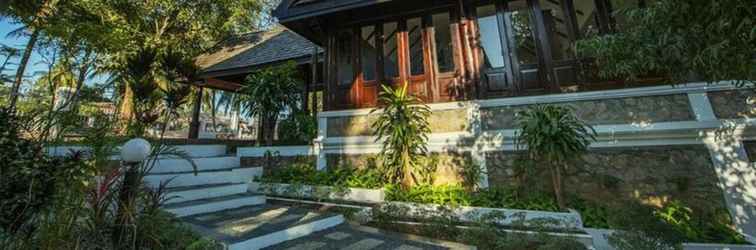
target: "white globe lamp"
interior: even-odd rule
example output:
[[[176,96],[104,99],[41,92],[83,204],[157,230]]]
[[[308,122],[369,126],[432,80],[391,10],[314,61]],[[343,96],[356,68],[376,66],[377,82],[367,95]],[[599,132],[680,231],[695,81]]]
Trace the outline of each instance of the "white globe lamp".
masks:
[[[144,161],[149,155],[151,151],[151,147],[150,143],[146,140],[141,138],[135,138],[128,141],[122,146],[121,151],[121,160],[127,163],[138,163]]]

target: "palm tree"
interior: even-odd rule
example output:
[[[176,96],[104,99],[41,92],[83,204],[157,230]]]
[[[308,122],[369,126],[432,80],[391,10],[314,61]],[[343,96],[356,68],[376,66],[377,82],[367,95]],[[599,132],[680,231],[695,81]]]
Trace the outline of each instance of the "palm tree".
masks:
[[[25,28],[30,32],[28,40],[18,65],[12,88],[10,94],[10,98],[9,109],[14,110],[15,108],[21,83],[28,63],[34,48],[42,32],[45,20],[54,14],[56,6],[59,0],[9,0],[6,6],[0,9],[0,16],[9,17],[25,25]]]
[[[565,204],[562,192],[562,172],[568,162],[586,152],[591,142],[595,140],[596,132],[591,126],[576,117],[570,108],[550,105],[539,105],[517,113],[518,124],[521,130],[517,135],[515,143],[518,147],[526,145],[528,154],[531,160],[540,161],[547,164],[536,164],[549,166],[555,196],[560,209],[565,209]]]
[[[0,64],[0,82],[4,83],[12,81],[8,76],[4,74],[6,67],[11,64],[11,60],[12,60],[18,56],[20,52],[18,49],[5,45],[0,45],[0,56],[4,56],[5,58],[3,60],[2,64]]]
[[[250,75],[245,80],[245,85],[240,91],[240,100],[248,115],[257,117],[261,120],[258,132],[258,139],[264,140],[267,145],[273,145],[274,131],[280,112],[298,104],[299,90],[299,81],[295,76],[296,66],[293,62],[289,62],[283,65],[267,68]]]

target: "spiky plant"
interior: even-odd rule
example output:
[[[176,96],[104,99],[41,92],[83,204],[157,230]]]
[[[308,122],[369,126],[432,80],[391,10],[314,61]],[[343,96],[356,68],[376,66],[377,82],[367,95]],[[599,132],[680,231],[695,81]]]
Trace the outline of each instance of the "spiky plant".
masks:
[[[388,181],[396,183],[401,182],[406,187],[419,183],[412,170],[418,165],[418,158],[424,156],[427,152],[426,146],[428,139],[428,135],[431,131],[427,118],[430,114],[430,108],[422,102],[419,98],[407,93],[408,84],[405,82],[401,88],[395,90],[389,86],[382,85],[383,91],[379,97],[379,106],[370,112],[372,114],[377,113],[377,118],[372,125],[377,142],[382,140],[382,150],[379,154],[383,161],[384,172]]]
[[[596,132],[592,127],[575,116],[571,109],[565,107],[549,105],[538,105],[529,109],[517,113],[517,118],[520,130],[516,135],[515,142],[518,148],[527,145],[527,152],[530,159],[547,163],[551,176],[554,194],[560,209],[565,209],[565,204],[562,192],[562,172],[568,161],[577,157],[586,152],[591,142],[595,140]]]

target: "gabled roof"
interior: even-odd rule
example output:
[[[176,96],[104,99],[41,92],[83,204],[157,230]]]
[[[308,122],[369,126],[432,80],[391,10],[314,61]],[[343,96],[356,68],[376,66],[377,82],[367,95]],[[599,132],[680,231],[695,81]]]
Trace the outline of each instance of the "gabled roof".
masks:
[[[392,0],[282,0],[281,2],[274,12],[274,16],[279,19],[280,23],[285,23],[310,17],[317,16],[340,11],[386,2],[390,2]],[[406,1],[414,1],[412,0],[403,0]]]
[[[253,32],[237,36],[226,40],[220,43],[211,51],[196,58],[196,63],[205,74],[209,73],[233,70],[242,70],[246,68],[251,72],[254,68],[270,64],[310,57],[317,46],[303,37],[283,27],[278,25],[271,29],[266,31]],[[319,47],[318,52],[323,51]]]

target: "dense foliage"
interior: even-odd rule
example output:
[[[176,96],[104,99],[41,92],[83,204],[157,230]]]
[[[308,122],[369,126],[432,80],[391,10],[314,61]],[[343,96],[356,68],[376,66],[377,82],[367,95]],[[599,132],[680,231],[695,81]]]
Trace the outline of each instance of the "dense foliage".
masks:
[[[187,228],[181,226],[177,219],[158,209],[166,200],[165,183],[155,190],[138,185],[132,200],[124,202],[119,195],[125,187],[123,179],[125,168],[113,166],[109,160],[118,141],[107,136],[110,132],[108,123],[90,131],[83,139],[93,149],[86,152],[72,152],[71,156],[64,158],[47,157],[40,143],[19,136],[26,133],[17,123],[30,121],[22,117],[11,117],[6,110],[0,110],[0,155],[6,163],[0,165],[0,242],[4,249],[188,249],[201,245],[207,246],[213,243],[201,239]],[[154,160],[140,165],[139,179],[149,169]],[[158,147],[156,154],[181,154],[172,150]]]
[[[36,228],[34,221],[39,213],[52,206],[57,191],[54,185],[49,184],[63,181],[69,177],[67,174],[77,171],[82,167],[77,155],[69,159],[54,159],[46,156],[41,145],[29,140],[20,137],[19,120],[4,109],[0,109],[0,159],[3,159],[3,164],[0,164],[0,229],[13,233],[20,231],[26,231],[31,234]]]
[[[300,160],[299,162],[276,170],[265,176],[261,179],[262,182],[271,183],[284,183],[310,185],[329,186],[355,188],[379,188],[383,186],[383,181],[382,176],[376,169],[357,169],[349,167],[342,167],[330,168],[324,171],[318,171],[313,164],[309,163],[305,160]]]
[[[617,33],[589,38],[576,44],[579,53],[596,59],[600,76],[607,78],[620,78],[632,81],[640,77],[650,75],[660,75],[669,79],[674,83],[682,83],[691,80],[701,80],[709,82],[728,80],[737,80],[736,84],[741,86],[747,83],[753,85],[756,80],[756,45],[756,24],[753,18],[756,14],[753,1],[731,0],[712,1],[702,0],[658,0],[649,2],[647,7],[619,10],[618,14],[626,16]]]
[[[242,95],[239,99],[248,115],[256,117],[261,120],[259,133],[264,136],[264,141],[266,145],[272,145],[274,133],[272,132],[275,128],[280,112],[286,110],[293,111],[300,104],[302,92],[298,89],[300,81],[297,77],[296,72],[296,65],[293,61],[285,64],[266,68],[249,75],[245,80],[244,87],[239,91]]]
[[[316,117],[300,109],[296,109],[284,119],[280,123],[278,129],[283,132],[278,134],[280,143],[287,145],[310,145],[317,134],[317,121]]]
[[[388,181],[392,183],[401,183],[406,187],[419,183],[417,172],[420,158],[426,155],[427,151],[426,145],[430,128],[427,120],[431,110],[418,98],[408,93],[408,85],[406,81],[401,88],[395,89],[386,85],[381,85],[383,89],[378,99],[379,106],[371,111],[371,114],[377,113],[377,117],[372,125],[377,142],[382,142],[382,149],[379,155],[382,159],[383,171]]]
[[[568,161],[587,151],[591,141],[595,141],[596,132],[593,128],[583,121],[577,118],[570,108],[550,105],[538,105],[529,109],[521,111],[516,114],[520,130],[517,134],[515,143],[520,147],[526,144],[528,155],[533,161],[545,163],[544,166],[548,167],[551,174],[552,184],[557,202],[562,210],[566,207],[562,192],[562,174]]]

